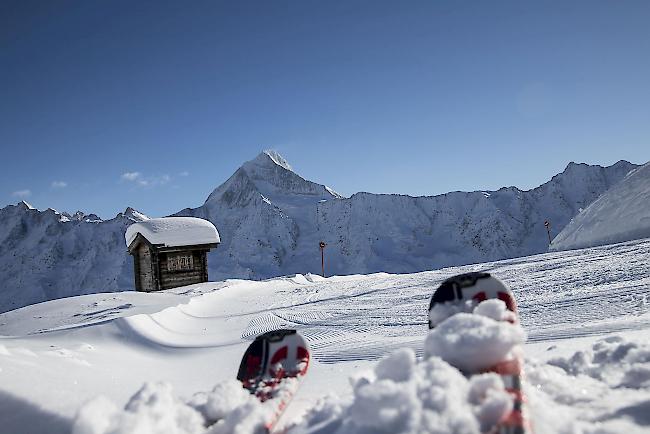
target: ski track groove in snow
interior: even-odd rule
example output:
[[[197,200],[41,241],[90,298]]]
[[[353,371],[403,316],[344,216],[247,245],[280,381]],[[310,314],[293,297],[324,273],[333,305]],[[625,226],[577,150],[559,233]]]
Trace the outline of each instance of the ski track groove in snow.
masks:
[[[615,331],[623,331],[650,327],[650,318],[643,317],[650,307],[650,268],[647,262],[638,259],[639,247],[645,250],[650,242],[645,241],[592,249],[582,252],[551,253],[537,256],[407,275],[393,275],[370,281],[363,279],[320,282],[294,289],[285,302],[285,308],[277,304],[275,310],[252,320],[242,336],[248,338],[279,325],[299,328],[310,342],[316,358],[323,363],[380,358],[399,346],[409,346],[421,353],[420,339],[426,335],[426,308],[433,289],[445,278],[455,273],[473,270],[489,270],[508,282],[513,288],[518,299],[522,324],[529,332],[531,342],[575,336],[590,336]],[[399,340],[412,337],[412,345]],[[399,342],[393,345],[385,338],[392,338]]]

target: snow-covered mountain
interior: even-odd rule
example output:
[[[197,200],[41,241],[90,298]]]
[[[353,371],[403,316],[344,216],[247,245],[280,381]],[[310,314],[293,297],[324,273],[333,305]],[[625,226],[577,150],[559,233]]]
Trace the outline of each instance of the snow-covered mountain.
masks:
[[[123,234],[128,226],[147,217],[131,208],[109,220],[103,221],[95,215],[78,212],[73,215],[52,210],[40,211],[23,202],[0,209],[0,312],[48,300],[76,295],[124,290],[133,287],[133,261],[126,251]]]
[[[213,192],[202,207],[184,210],[176,215],[201,217],[212,221],[223,235],[222,245],[210,254],[209,265],[212,279],[235,277],[256,279],[295,273],[320,273],[321,261],[318,244],[321,239],[326,242],[326,274],[349,274],[378,272],[414,272],[448,266],[508,258],[546,251],[549,243],[544,221],[549,219],[556,234],[570,219],[637,166],[625,161],[606,167],[570,163],[565,170],[540,187],[525,192],[511,186],[497,191],[457,192],[425,197],[360,193],[345,199],[329,188],[303,179],[277,154],[264,153],[246,163],[227,181]]]
[[[212,252],[208,262],[212,279],[219,279],[227,277],[264,278],[295,272],[320,271],[320,256],[318,244],[323,234],[319,230],[319,210],[322,204],[333,201],[343,200],[342,196],[327,187],[304,179],[294,172],[285,160],[275,152],[263,152],[253,160],[245,163],[229,179],[210,194],[204,205],[194,209],[186,209],[175,215],[200,217],[212,221],[222,235],[222,244]]]
[[[276,152],[264,152],[238,169],[227,181],[213,191],[201,207],[185,209],[174,215],[206,218],[216,224],[223,243],[209,254],[210,279],[238,278],[259,279],[295,273],[321,273],[320,240],[326,241],[325,262],[327,275],[376,272],[414,272],[447,266],[502,259],[546,251],[549,239],[542,222],[550,220],[554,234],[560,231],[581,208],[585,208],[637,166],[624,160],[607,167],[570,163],[565,170],[540,187],[525,192],[511,186],[497,191],[457,192],[428,197],[358,193],[346,199],[328,187],[304,179]],[[22,203],[0,209],[0,312],[29,304],[70,295],[133,289],[132,262],[126,251],[123,238],[127,225],[147,217],[130,208],[105,222],[93,215],[57,213],[53,210],[39,211]]]
[[[588,247],[650,237],[650,162],[631,172],[620,182],[606,192],[573,219],[552,242],[551,250],[564,250]]]

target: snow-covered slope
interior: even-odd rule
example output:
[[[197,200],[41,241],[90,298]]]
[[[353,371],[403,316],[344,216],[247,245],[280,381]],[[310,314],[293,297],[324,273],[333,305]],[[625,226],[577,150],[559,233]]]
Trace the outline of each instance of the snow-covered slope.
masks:
[[[551,245],[551,250],[564,250],[594,246],[650,237],[650,162],[628,174],[624,179],[606,192],[579,214],[560,232]]]
[[[456,192],[430,197],[358,193],[346,199],[328,187],[306,180],[294,172],[285,159],[275,152],[267,151],[241,166],[227,181],[213,191],[201,207],[181,211],[175,215],[205,218],[215,224],[221,237],[221,245],[210,253],[209,270],[212,281],[230,278],[261,279],[294,273],[321,273],[321,262],[318,242],[326,241],[325,259],[327,275],[379,272],[415,272],[448,266],[514,257],[546,251],[548,242],[543,222],[549,219],[556,234],[576,214],[627,174],[636,165],[621,161],[607,168],[570,163],[565,170],[540,187],[525,192],[511,186],[492,192]],[[95,216],[60,214],[52,210],[41,212],[23,204],[0,209],[0,312],[40,301],[78,294],[133,289],[132,262],[123,244],[126,226],[147,217],[130,209],[111,220],[103,221]]]
[[[536,434],[581,433],[640,433],[649,431],[650,396],[650,239],[582,250],[575,250],[405,275],[380,274],[330,277],[299,275],[258,282],[242,280],[201,284],[150,294],[132,292],[87,295],[48,302],[0,314],[0,433],[48,433],[52,434],[75,433],[245,433],[250,414],[235,410],[239,396],[232,382],[245,349],[255,335],[273,328],[296,327],[310,344],[313,358],[307,378],[284,417],[283,425],[297,420],[309,425],[328,418],[341,421],[320,434],[381,433],[480,432],[476,422],[486,409],[484,395],[494,395],[490,382],[468,382],[459,372],[436,357],[427,357],[427,305],[433,290],[446,278],[461,272],[488,270],[511,286],[518,301],[522,324],[529,337],[526,352],[527,392]],[[204,429],[196,406],[208,402],[215,408],[225,406],[235,429]]]
[[[128,226],[134,222],[141,221],[147,217],[130,208],[107,221],[103,221],[94,215],[87,216],[80,212],[72,216],[49,209],[45,211],[36,210],[24,202],[15,205],[11,205],[0,210],[0,312],[48,300],[75,295],[123,290],[133,287],[133,261],[126,251],[123,234]]]

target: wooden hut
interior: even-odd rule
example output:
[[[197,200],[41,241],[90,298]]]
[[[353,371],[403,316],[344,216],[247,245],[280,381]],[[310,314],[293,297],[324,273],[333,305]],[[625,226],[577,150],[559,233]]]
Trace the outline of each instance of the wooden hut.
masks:
[[[147,220],[128,226],[125,236],[128,251],[134,257],[135,287],[137,291],[149,292],[204,282],[208,281],[207,254],[211,248],[217,247],[220,242],[220,238],[216,228],[212,223],[206,220],[192,217],[168,217]]]

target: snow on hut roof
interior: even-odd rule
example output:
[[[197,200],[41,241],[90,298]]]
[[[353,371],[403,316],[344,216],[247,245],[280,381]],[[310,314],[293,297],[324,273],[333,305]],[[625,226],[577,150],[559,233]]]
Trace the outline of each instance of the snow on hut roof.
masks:
[[[216,228],[211,222],[203,219],[192,217],[166,217],[164,218],[155,218],[132,224],[127,229],[125,236],[127,246],[129,247],[139,232],[152,244],[168,247],[220,243],[220,237]]]

